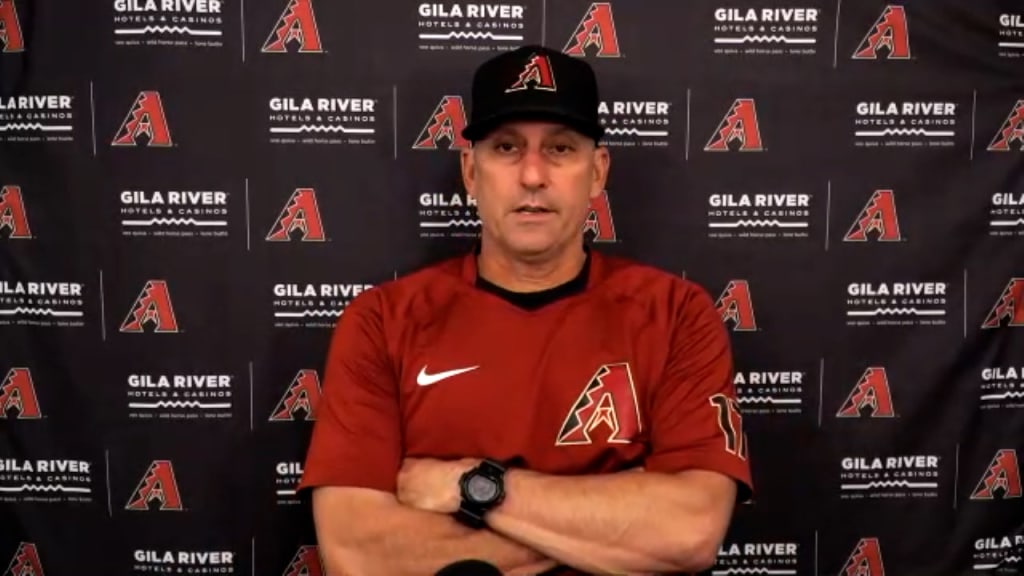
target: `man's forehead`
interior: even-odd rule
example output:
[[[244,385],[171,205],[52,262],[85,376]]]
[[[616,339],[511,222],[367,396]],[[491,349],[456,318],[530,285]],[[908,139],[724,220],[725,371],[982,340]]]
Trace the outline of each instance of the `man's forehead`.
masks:
[[[489,136],[491,137],[506,136],[530,137],[569,136],[581,139],[586,137],[567,125],[555,122],[541,121],[512,121],[503,124],[495,128]]]

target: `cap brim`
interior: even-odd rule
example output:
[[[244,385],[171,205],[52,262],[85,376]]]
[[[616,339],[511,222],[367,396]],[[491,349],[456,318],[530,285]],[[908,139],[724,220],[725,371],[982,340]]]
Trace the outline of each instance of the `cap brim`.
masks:
[[[523,108],[489,116],[475,121],[464,128],[462,132],[462,137],[472,142],[481,140],[503,124],[513,121],[533,120],[548,121],[563,124],[599,142],[605,133],[601,125],[560,110],[540,107],[542,108]]]

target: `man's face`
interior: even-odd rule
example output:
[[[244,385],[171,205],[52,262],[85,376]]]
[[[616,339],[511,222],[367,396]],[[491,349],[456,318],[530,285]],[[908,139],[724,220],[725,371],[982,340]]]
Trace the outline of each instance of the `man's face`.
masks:
[[[605,148],[596,146],[592,139],[559,124],[540,122],[516,122],[503,125],[461,155],[463,181],[469,195],[476,200],[484,234],[502,250],[524,258],[536,258],[581,241],[591,199],[604,192],[610,156]]]

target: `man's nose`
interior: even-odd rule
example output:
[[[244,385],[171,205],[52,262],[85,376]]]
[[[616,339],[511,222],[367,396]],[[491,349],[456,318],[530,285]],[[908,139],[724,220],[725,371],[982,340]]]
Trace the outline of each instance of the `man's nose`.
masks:
[[[523,187],[531,189],[542,188],[546,186],[548,177],[548,167],[542,151],[534,149],[529,149],[522,156],[520,162],[520,182]]]

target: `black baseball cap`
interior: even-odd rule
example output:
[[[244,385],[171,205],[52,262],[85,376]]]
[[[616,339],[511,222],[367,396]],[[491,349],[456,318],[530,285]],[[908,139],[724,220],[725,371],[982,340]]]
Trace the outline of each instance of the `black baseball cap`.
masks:
[[[470,120],[461,135],[469,141],[477,141],[505,122],[515,120],[547,120],[564,124],[597,141],[603,136],[604,130],[598,118],[599,94],[596,76],[591,66],[584,60],[538,45],[528,45],[501,54],[486,61],[479,66],[473,75]]]

